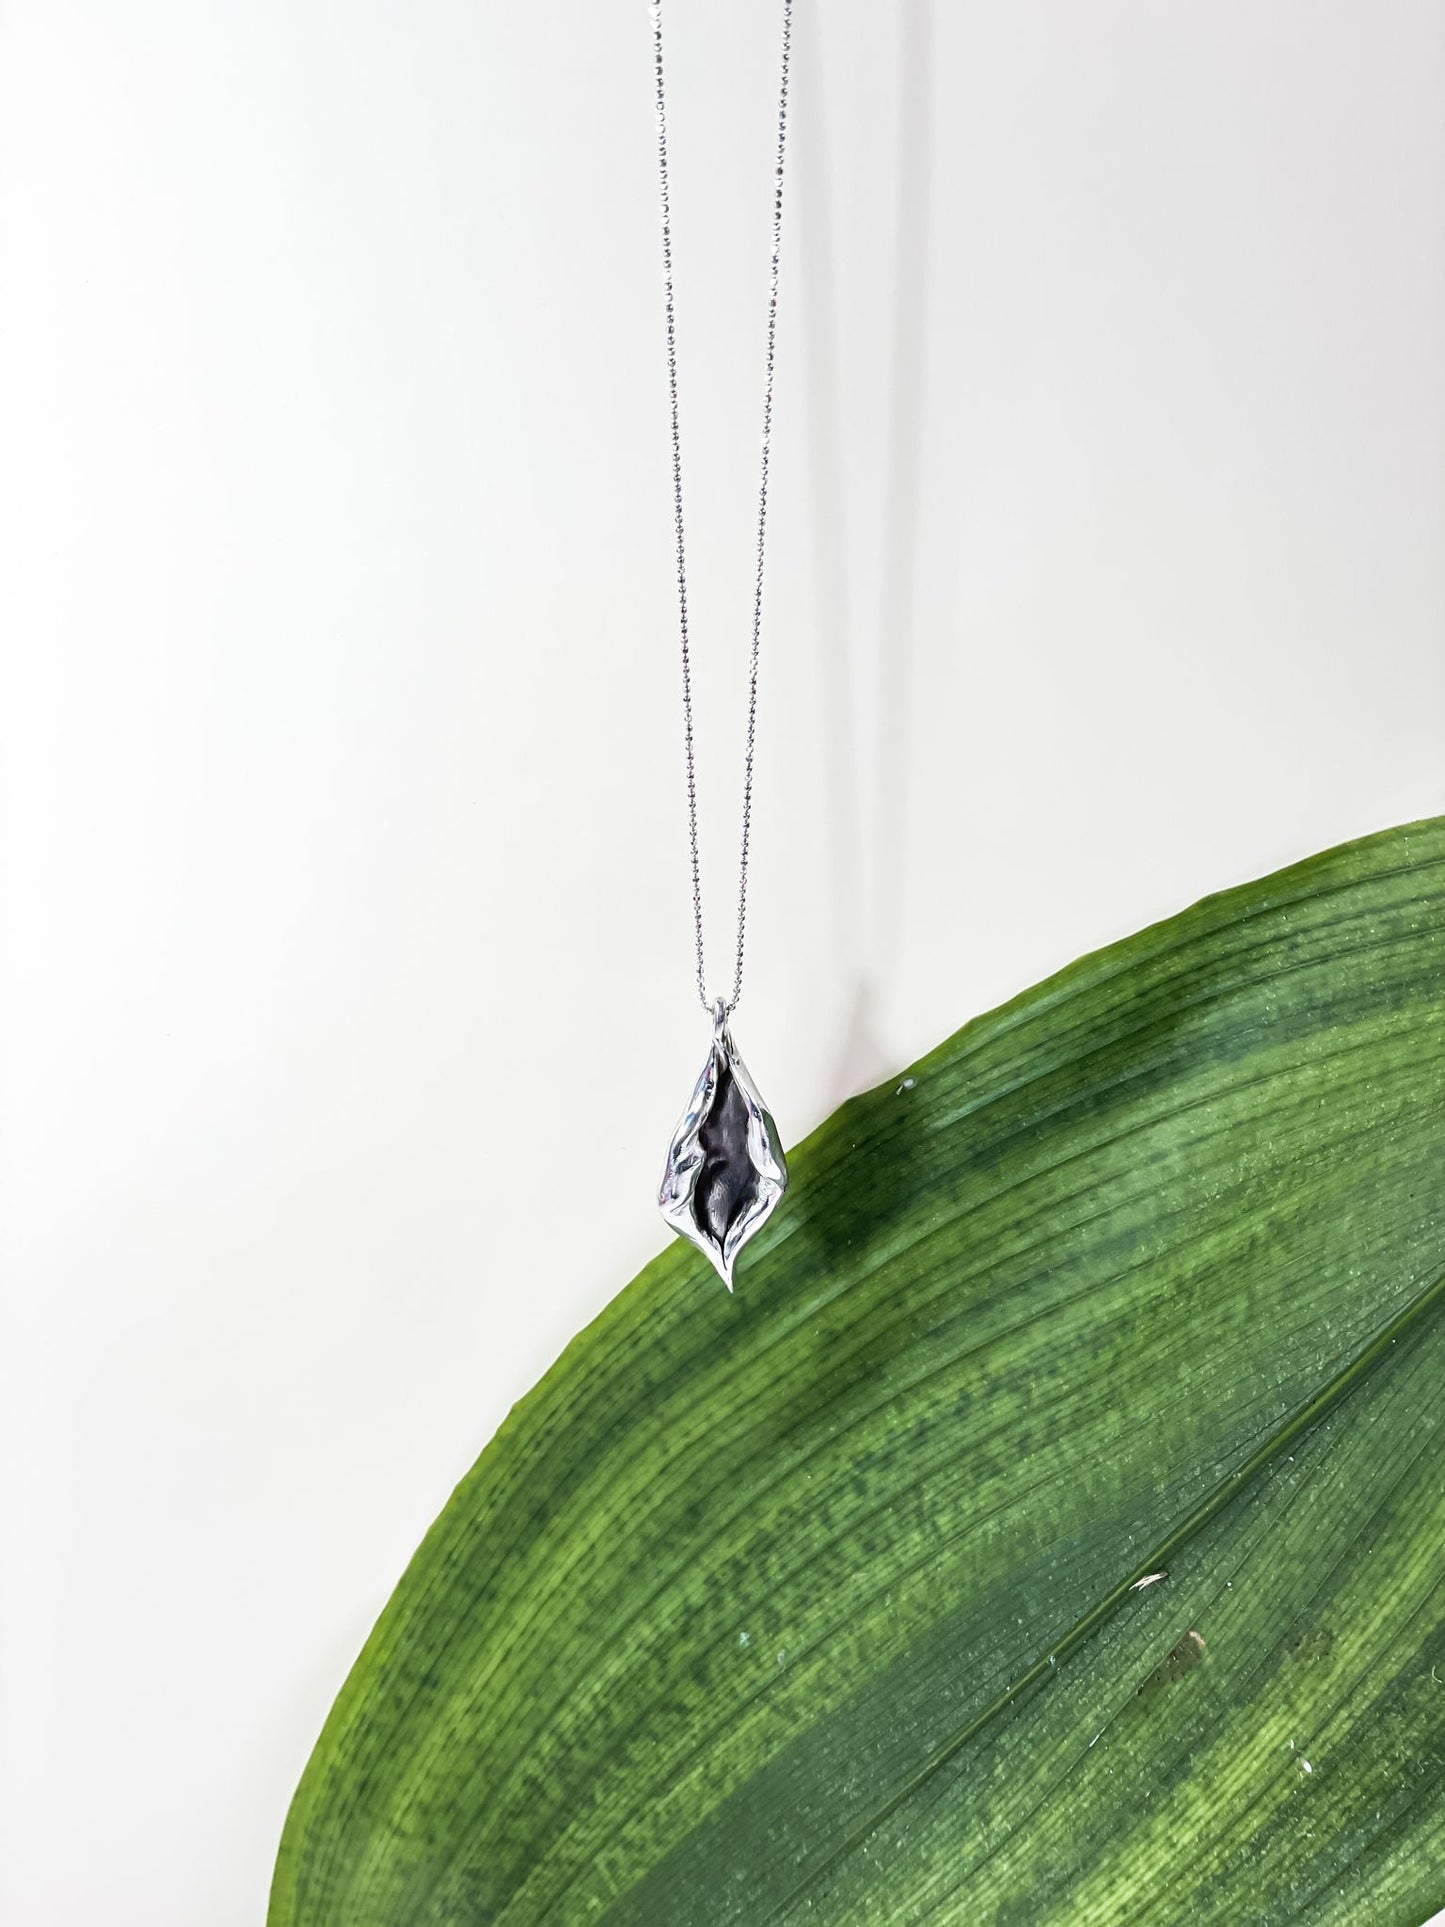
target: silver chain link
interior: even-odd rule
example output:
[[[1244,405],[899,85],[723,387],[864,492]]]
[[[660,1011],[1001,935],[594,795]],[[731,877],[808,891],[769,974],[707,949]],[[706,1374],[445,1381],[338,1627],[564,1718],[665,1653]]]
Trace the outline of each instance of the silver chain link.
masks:
[[[650,9],[653,29],[666,314],[667,361],[670,399],[676,566],[680,624],[685,747],[698,995],[705,1010],[715,1011],[706,989],[688,621],[670,204],[664,82],[661,0],[652,0]],[[729,1016],[740,1000],[743,974],[757,697],[773,391],[792,8],[792,0],[783,0],[782,58],[773,205],[761,463],[740,859],[736,963],[732,993],[722,1009]]]

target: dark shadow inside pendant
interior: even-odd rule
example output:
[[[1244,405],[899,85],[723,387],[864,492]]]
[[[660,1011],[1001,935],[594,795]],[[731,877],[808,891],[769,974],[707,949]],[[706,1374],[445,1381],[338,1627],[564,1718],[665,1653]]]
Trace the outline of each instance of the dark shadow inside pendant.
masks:
[[[747,1148],[748,1114],[747,1103],[726,1061],[720,1057],[717,1085],[712,1106],[698,1133],[703,1160],[694,1192],[693,1213],[698,1226],[722,1248],[729,1227],[753,1202],[760,1183]]]

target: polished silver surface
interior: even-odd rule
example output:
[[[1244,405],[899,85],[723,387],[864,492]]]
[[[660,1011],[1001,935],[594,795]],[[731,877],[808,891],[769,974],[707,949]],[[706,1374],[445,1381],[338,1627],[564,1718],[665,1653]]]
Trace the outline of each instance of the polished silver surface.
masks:
[[[783,1195],[787,1182],[786,1164],[776,1127],[731,1040],[726,1007],[720,997],[714,1005],[714,1039],[688,1105],[669,1146],[658,1202],[666,1223],[706,1253],[731,1293],[736,1261],[744,1246],[763,1225]]]
[[[671,215],[660,0],[653,0],[651,11],[654,45],[655,101],[661,204],[668,379],[670,400],[676,575],[680,624],[686,772],[698,996],[705,1010],[714,1007],[706,988],[693,725],[679,413]],[[792,14],[792,0],[783,0],[782,55],[772,202],[772,220],[757,537],[753,598],[749,693],[745,759],[735,969],[732,992],[724,1007],[730,1016],[740,1000],[743,974],[757,699],[773,393]]]

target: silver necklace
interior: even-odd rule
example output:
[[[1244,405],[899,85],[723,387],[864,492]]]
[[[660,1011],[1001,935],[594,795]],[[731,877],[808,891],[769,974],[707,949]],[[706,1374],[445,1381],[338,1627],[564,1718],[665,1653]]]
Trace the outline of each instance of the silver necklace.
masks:
[[[764,404],[739,877],[736,957],[731,997],[709,999],[706,987],[686,580],[661,0],[651,0],[685,749],[697,988],[713,1027],[710,1051],[670,1144],[657,1202],[668,1224],[707,1255],[731,1292],[737,1256],[775,1209],[787,1185],[787,1171],[778,1131],[732,1041],[730,1019],[742,992],[790,52],[792,0],[783,0],[782,63],[772,216]]]

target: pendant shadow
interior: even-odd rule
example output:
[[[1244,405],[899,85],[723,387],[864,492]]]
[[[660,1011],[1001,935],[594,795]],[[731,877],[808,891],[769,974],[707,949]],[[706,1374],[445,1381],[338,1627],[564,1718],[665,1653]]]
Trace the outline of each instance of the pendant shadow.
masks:
[[[850,556],[843,486],[845,444],[839,315],[842,307],[829,182],[826,95],[814,50],[808,112],[799,120],[800,161],[811,191],[801,230],[803,324],[809,373],[806,406],[813,587],[820,636],[819,701],[823,721],[826,858],[834,949],[852,983],[829,1090],[833,1105],[885,1077],[901,1056],[887,1041],[886,1005],[905,920],[914,674],[919,640],[920,517],[925,431],[924,408],[933,137],[929,71],[933,34],[931,0],[905,0],[899,15],[896,202],[892,233],[892,310],[887,451],[884,467],[880,604],[872,623],[857,622],[847,586]],[[871,687],[865,744],[855,724],[855,691],[866,677]],[[812,32],[799,36],[801,47],[817,50],[822,17],[815,12]],[[872,643],[860,649],[858,638],[866,626]]]

